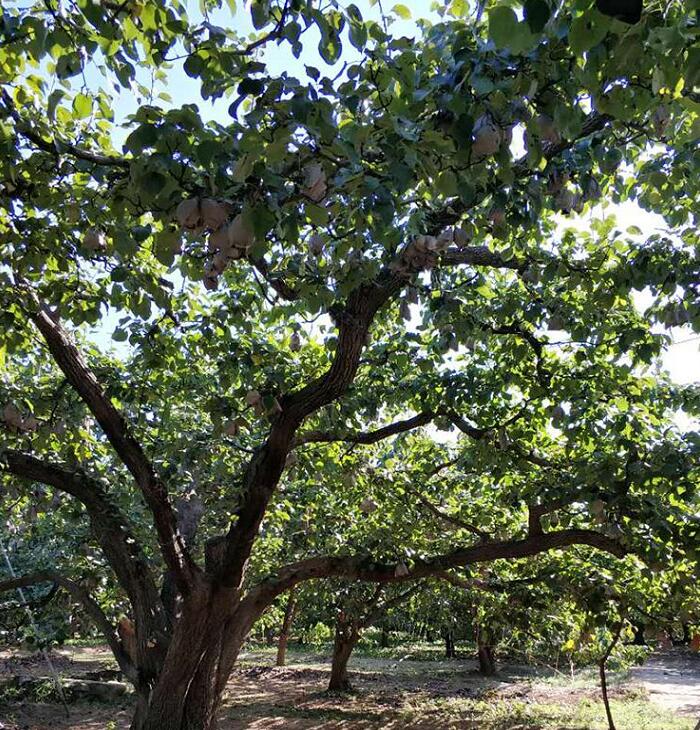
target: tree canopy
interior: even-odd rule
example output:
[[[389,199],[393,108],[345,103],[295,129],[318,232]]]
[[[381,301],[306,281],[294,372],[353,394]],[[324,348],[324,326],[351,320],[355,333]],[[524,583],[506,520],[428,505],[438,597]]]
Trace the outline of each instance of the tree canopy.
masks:
[[[135,625],[139,650],[130,657],[116,635],[110,610],[88,601],[143,699],[133,727],[209,728],[230,667],[251,624],[280,593],[311,577],[397,583],[431,576],[485,562],[507,572],[516,560],[574,546],[571,561],[556,572],[597,571],[595,561],[620,561],[631,584],[665,570],[682,603],[697,571],[698,388],[674,383],[660,365],[674,330],[700,332],[698,229],[700,70],[697,1],[647,2],[639,19],[609,2],[451,2],[398,34],[411,10],[292,0],[253,1],[250,22],[235,2],[202,1],[194,11],[176,0],[60,3],[6,5],[0,19],[0,224],[1,500],[27,520],[23,544],[46,547],[50,524],[99,546],[102,555],[66,558],[61,580],[78,596],[86,570],[106,576]],[[188,695],[173,701],[173,683],[187,678]],[[54,578],[30,572],[5,587]]]

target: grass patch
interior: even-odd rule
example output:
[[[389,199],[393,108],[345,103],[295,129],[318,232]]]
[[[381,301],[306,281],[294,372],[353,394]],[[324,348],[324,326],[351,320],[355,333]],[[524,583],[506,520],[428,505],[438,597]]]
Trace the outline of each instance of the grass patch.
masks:
[[[448,698],[428,703],[421,702],[401,710],[399,715],[402,722],[408,726],[412,723],[431,718],[441,727],[477,728],[485,730],[607,730],[608,726],[602,702],[586,698],[572,705],[500,700],[474,700],[455,698]],[[611,708],[617,727],[621,730],[693,730],[696,722],[689,718],[674,717],[643,699],[625,699],[611,701]]]

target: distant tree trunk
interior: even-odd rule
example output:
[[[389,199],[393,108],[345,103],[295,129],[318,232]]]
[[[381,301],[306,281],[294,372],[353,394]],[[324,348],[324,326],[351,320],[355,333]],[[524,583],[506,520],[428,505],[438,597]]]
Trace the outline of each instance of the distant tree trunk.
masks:
[[[477,650],[479,666],[479,672],[485,676],[493,676],[497,671],[495,659],[492,647],[486,644],[479,644]]]
[[[445,654],[446,658],[455,658],[456,654],[455,649],[453,633],[451,629],[445,628],[443,632],[444,639],[445,643]]]
[[[276,665],[282,667],[286,665],[286,653],[290,632],[296,609],[296,592],[294,588],[290,590],[278,642]]]
[[[481,627],[477,626],[476,632],[477,654],[480,673],[485,676],[492,676],[496,674],[497,670],[493,648],[490,640],[488,631]]]
[[[389,648],[389,630],[382,626],[380,637],[380,648]]]
[[[347,668],[350,656],[360,637],[360,629],[357,622],[346,619],[342,613],[337,622],[336,627],[331,672],[328,690],[345,692],[351,689]]]
[[[606,672],[605,665],[616,644],[620,637],[623,625],[621,620],[613,635],[613,638],[606,651],[599,661],[599,671],[601,683],[601,690],[608,723],[608,730],[616,730],[610,706],[607,690]]]

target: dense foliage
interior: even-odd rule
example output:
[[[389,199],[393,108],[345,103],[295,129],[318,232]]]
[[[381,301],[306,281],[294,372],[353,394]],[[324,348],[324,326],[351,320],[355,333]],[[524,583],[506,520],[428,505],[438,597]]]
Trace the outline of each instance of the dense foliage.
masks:
[[[2,503],[9,517],[3,539],[24,575],[2,587],[54,582],[84,604],[140,694],[134,727],[210,728],[226,678],[250,626],[285,590],[314,577],[393,584],[434,577],[468,588],[475,626],[503,619],[510,587],[543,579],[547,586],[527,615],[545,618],[551,601],[570,606],[555,640],[566,646],[575,630],[638,613],[698,622],[697,572],[698,388],[674,384],[660,366],[675,327],[700,332],[698,229],[700,70],[697,1],[648,2],[640,18],[620,15],[599,1],[452,2],[402,32],[410,10],[284,0],[253,1],[249,36],[243,10],[206,0],[193,12],[176,0],[65,3],[8,3],[0,18],[0,363]],[[135,648],[113,627],[123,612],[135,626]],[[435,600],[451,585],[430,581]]]

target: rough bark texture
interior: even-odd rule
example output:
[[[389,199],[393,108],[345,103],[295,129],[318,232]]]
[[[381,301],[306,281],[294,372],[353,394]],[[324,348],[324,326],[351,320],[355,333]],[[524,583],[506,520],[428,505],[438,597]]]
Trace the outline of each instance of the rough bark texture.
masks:
[[[351,689],[347,668],[350,656],[360,637],[360,629],[356,622],[339,619],[336,626],[331,672],[328,688],[329,691],[345,692]]]
[[[492,676],[496,674],[497,670],[493,649],[489,644],[480,643],[478,646],[477,651],[479,667],[479,672],[485,676]]]
[[[149,706],[140,724],[133,726],[134,730],[211,730],[215,727],[216,716],[227,679],[247,633],[258,614],[254,614],[251,607],[241,602],[237,591],[218,586],[214,587],[205,583],[194,590],[182,601],[182,613],[175,627],[171,643],[159,677],[151,695]]]

